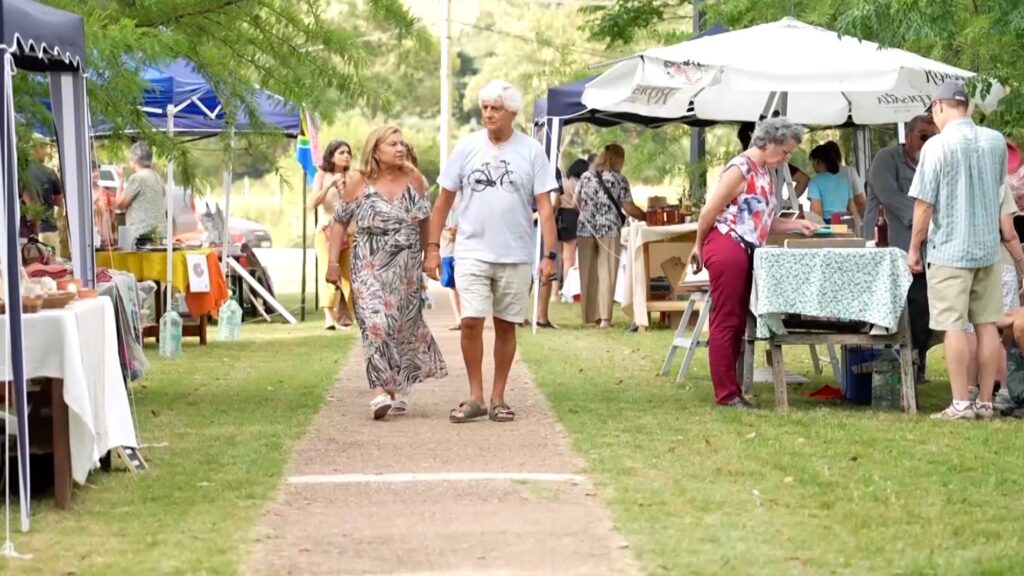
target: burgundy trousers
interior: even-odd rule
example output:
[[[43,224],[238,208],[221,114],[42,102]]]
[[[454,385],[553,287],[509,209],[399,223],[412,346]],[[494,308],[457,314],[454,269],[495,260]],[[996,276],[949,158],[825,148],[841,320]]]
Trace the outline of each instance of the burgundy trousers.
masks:
[[[752,260],[747,248],[737,241],[714,228],[705,240],[702,251],[703,262],[708,271],[712,304],[708,345],[710,373],[715,392],[716,402],[722,404],[735,400],[742,394],[737,372],[737,367],[742,349],[748,315],[752,282]]]

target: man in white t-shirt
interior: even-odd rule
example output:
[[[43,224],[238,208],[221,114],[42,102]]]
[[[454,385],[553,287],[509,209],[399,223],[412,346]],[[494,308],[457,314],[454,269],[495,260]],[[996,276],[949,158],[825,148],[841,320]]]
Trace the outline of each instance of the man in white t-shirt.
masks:
[[[457,194],[462,193],[456,210],[458,217],[458,238],[455,244],[455,281],[461,301],[461,344],[472,396],[450,412],[450,421],[460,423],[489,415],[492,421],[505,422],[514,420],[515,414],[505,401],[504,394],[508,376],[516,351],[516,326],[526,321],[534,258],[534,235],[531,202],[535,197],[545,243],[539,269],[541,281],[546,284],[554,274],[557,254],[554,250],[556,227],[549,193],[558,188],[554,173],[539,142],[513,128],[513,123],[523,104],[522,93],[506,82],[495,80],[484,87],[479,94],[484,129],[461,138],[437,180],[441,190],[431,218],[429,240],[425,248],[424,271],[435,280],[439,277],[441,233]],[[482,367],[484,322],[487,316],[493,317],[495,336],[495,370],[489,412],[484,398]]]

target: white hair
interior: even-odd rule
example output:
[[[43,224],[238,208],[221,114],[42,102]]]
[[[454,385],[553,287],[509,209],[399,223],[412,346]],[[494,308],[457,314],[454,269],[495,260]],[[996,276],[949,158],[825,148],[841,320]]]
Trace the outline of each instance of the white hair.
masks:
[[[500,80],[493,80],[486,85],[479,93],[479,102],[482,106],[485,102],[495,103],[499,103],[506,109],[514,113],[519,113],[523,107],[523,96],[522,92],[506,81]]]

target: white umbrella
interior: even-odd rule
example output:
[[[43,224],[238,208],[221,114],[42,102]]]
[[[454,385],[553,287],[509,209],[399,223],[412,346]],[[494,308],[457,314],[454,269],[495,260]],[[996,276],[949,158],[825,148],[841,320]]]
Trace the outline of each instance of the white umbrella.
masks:
[[[924,110],[933,88],[950,79],[965,80],[975,74],[899,49],[880,48],[877,44],[847,36],[786,17],[779,21],[731,32],[699,38],[671,46],[650,49],[619,63],[587,86],[581,100],[589,108],[667,118],[693,114],[699,118],[718,121],[753,121],[768,110],[768,104],[780,94],[785,94],[787,116],[799,123],[815,125],[840,125],[851,119],[858,125],[888,124],[907,121]],[[994,109],[1006,91],[995,83],[984,99],[978,98],[976,104],[987,112]]]

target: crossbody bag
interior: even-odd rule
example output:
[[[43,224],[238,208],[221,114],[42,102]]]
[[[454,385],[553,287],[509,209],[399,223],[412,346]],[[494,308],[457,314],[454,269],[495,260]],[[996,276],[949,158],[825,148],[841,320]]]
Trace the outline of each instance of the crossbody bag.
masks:
[[[619,201],[611,191],[603,179],[601,172],[596,172],[595,170],[594,174],[601,188],[610,202],[613,204],[616,214],[618,217],[620,227],[626,222],[626,218],[622,211]]]

